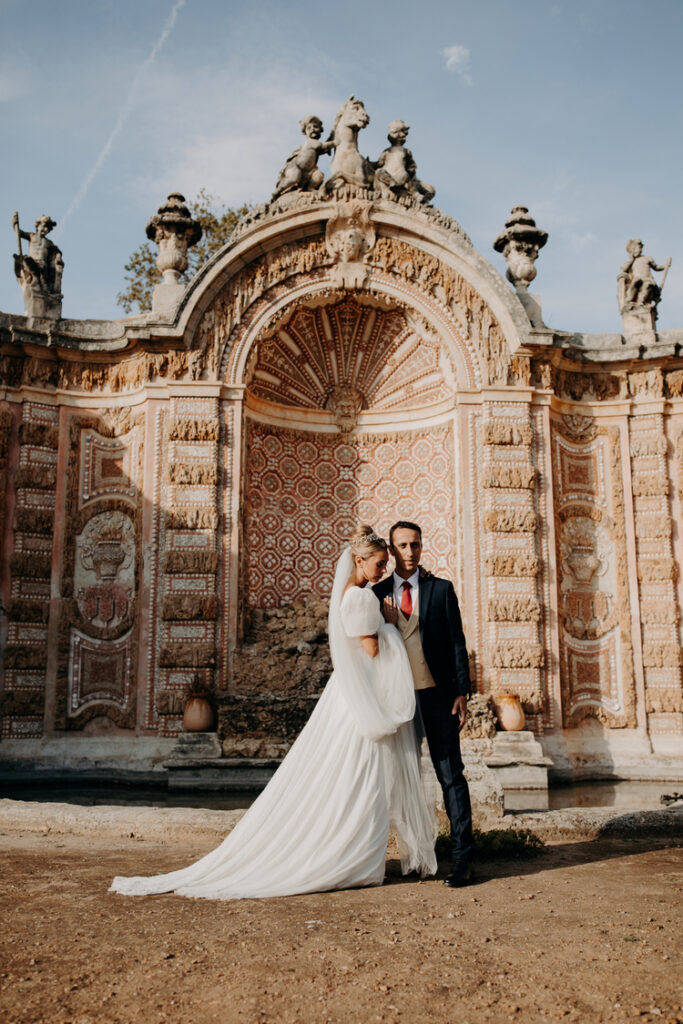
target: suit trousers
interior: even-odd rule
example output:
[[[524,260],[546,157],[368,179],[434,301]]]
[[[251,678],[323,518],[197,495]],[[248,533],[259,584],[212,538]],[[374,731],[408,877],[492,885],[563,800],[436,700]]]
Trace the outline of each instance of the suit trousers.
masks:
[[[454,865],[471,861],[474,851],[470,797],[468,785],[463,773],[464,767],[460,751],[459,718],[451,713],[453,700],[443,694],[439,687],[416,691],[417,707],[415,726],[418,743],[426,736],[432,762],[443,792],[445,808],[449,819],[451,830],[452,858]]]

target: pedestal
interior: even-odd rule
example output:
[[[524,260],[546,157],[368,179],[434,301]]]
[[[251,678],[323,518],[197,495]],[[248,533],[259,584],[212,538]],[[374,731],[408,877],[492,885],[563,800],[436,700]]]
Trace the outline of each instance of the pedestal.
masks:
[[[622,312],[622,332],[628,343],[649,346],[656,343],[656,312],[654,306],[626,306]]]
[[[152,297],[152,312],[167,315],[174,313],[185,292],[186,288],[184,284],[163,282],[155,286]]]
[[[551,759],[544,755],[541,745],[530,731],[525,730],[516,732],[498,732],[493,740],[492,749],[485,757],[485,761],[505,790],[528,790],[533,789],[548,790],[548,768],[552,763]]]

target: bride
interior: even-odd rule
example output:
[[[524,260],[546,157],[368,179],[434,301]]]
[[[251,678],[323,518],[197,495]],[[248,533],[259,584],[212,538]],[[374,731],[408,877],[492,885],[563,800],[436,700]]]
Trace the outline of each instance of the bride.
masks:
[[[384,576],[388,559],[386,542],[367,526],[359,525],[337,564],[329,611],[329,639],[334,670],[312,715],[268,785],[219,847],[187,868],[154,877],[115,877],[110,891],[131,895],[173,892],[183,896],[219,899],[270,897],[382,884],[383,878],[390,825],[396,829],[403,874],[416,869],[423,877],[436,872],[434,815],[427,806],[420,779],[419,756],[412,720],[416,708],[412,677],[400,632],[383,621],[378,600],[370,587]]]

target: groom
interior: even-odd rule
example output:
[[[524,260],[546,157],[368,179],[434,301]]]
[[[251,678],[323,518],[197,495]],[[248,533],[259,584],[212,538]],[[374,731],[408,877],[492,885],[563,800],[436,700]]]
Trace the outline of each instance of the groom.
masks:
[[[397,626],[403,638],[413,674],[418,710],[415,721],[418,743],[426,736],[434,768],[443,791],[445,806],[451,826],[452,868],[444,883],[451,887],[463,886],[472,880],[473,837],[469,790],[463,771],[459,735],[467,716],[467,697],[470,691],[469,664],[458,602],[451,582],[426,573],[419,565],[422,549],[421,528],[415,523],[399,520],[390,530],[389,549],[396,562],[394,574],[372,587],[382,603],[384,618]]]

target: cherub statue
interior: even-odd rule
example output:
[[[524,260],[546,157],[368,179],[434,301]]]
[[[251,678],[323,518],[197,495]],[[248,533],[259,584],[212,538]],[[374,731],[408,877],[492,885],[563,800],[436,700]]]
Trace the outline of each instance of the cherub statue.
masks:
[[[670,257],[664,265],[658,265],[643,253],[643,242],[639,239],[630,239],[626,246],[629,258],[623,265],[618,276],[618,297],[620,310],[622,314],[635,306],[655,308],[660,301],[662,287],[671,262]],[[665,272],[662,281],[658,284],[652,275],[652,270]]]
[[[316,165],[320,155],[331,152],[334,144],[330,141],[320,142],[323,126],[321,119],[314,115],[309,115],[300,121],[301,129],[305,137],[304,143],[291,154],[279,176],[275,190],[272,196],[273,200],[285,193],[295,190],[309,191],[319,188],[325,177]]]
[[[410,127],[401,120],[394,120],[388,126],[388,139],[390,146],[382,152],[377,162],[376,183],[380,188],[386,188],[396,195],[408,195],[423,203],[428,203],[434,198],[435,190],[431,185],[421,182],[416,175],[417,167],[410,150],[404,147]]]

